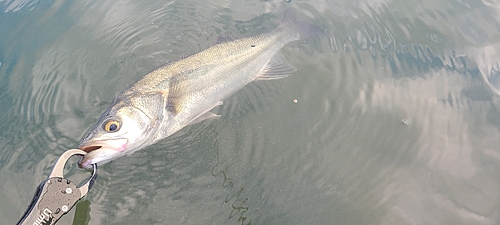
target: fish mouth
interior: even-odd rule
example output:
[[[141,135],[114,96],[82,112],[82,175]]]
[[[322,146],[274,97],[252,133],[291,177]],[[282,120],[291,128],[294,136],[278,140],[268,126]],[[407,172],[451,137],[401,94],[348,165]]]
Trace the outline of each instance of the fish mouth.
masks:
[[[77,148],[84,151],[87,153],[78,163],[80,168],[91,168],[93,164],[102,165],[114,159],[118,158],[123,155],[126,148],[127,148],[128,142],[126,139],[116,139],[112,140],[109,140],[105,142],[101,142],[101,141],[82,144]]]
[[[102,148],[102,146],[96,145],[94,146],[88,146],[80,147],[79,149],[84,151],[88,153],[92,152],[92,151]]]

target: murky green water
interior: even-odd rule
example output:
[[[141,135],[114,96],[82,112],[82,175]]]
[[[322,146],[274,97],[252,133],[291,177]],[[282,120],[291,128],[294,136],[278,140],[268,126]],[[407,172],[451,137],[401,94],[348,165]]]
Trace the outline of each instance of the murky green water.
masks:
[[[87,197],[90,203],[90,224],[499,224],[500,219],[500,3],[492,0],[371,0],[294,1],[288,5],[299,19],[313,23],[325,30],[326,36],[290,44],[283,49],[283,54],[298,70],[294,75],[282,80],[254,82],[227,100],[216,111],[223,116],[219,119],[187,127],[169,138],[143,150],[100,167],[98,180]],[[215,0],[211,1],[117,1],[46,1],[0,0],[0,187],[0,217],[5,224],[14,224],[25,210],[37,185],[45,179],[58,156],[67,149],[75,148],[85,132],[107,107],[115,95],[146,73],[163,64],[203,50],[214,44],[218,37],[247,37],[265,32],[278,24],[284,13],[280,1]],[[72,179],[83,180],[86,175],[72,162],[67,170]],[[74,210],[58,224],[72,224]]]

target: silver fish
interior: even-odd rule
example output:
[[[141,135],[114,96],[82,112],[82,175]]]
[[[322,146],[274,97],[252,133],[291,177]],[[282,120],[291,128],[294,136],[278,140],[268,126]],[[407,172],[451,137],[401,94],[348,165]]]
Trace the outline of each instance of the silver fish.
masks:
[[[87,168],[96,163],[100,165],[153,144],[160,140],[173,134],[184,127],[207,119],[220,117],[209,111],[222,103],[222,101],[242,88],[249,83],[256,80],[271,80],[285,78],[297,70],[287,62],[279,52],[287,43],[311,36],[318,29],[314,25],[298,22],[289,12],[285,12],[283,22],[272,31],[256,36],[218,44],[198,53],[176,62],[168,64],[156,69],[149,73],[118,95],[101,117],[86,134],[78,147],[88,153],[79,163],[81,167]]]

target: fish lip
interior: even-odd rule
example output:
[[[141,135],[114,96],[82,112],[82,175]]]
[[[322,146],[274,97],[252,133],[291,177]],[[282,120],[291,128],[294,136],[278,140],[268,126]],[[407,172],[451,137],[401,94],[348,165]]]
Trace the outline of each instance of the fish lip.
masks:
[[[79,167],[87,169],[92,167],[92,164],[96,164],[101,165],[106,163],[114,159],[114,155],[118,155],[122,154],[122,151],[116,149],[111,147],[105,146],[99,146],[91,145],[89,146],[83,147],[83,149],[92,149],[94,150],[88,152],[87,154],[82,157],[78,163]]]
[[[81,168],[86,169],[90,168],[92,164],[91,162],[89,163],[90,160],[84,157],[78,162],[78,166]]]

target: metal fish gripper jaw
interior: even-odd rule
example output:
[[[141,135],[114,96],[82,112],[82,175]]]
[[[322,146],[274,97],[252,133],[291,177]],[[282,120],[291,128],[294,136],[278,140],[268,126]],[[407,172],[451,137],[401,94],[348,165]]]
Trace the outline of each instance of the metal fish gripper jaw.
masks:
[[[28,208],[18,223],[18,225],[50,225],[54,224],[74,206],[81,199],[86,195],[94,183],[97,176],[97,167],[94,163],[92,166],[92,173],[90,177],[82,186],[78,187],[71,181],[65,178],[64,177],[64,167],[66,163],[71,157],[76,155],[83,156],[88,153],[78,149],[70,149],[63,153],[56,162],[48,178],[37,187],[35,194]]]

